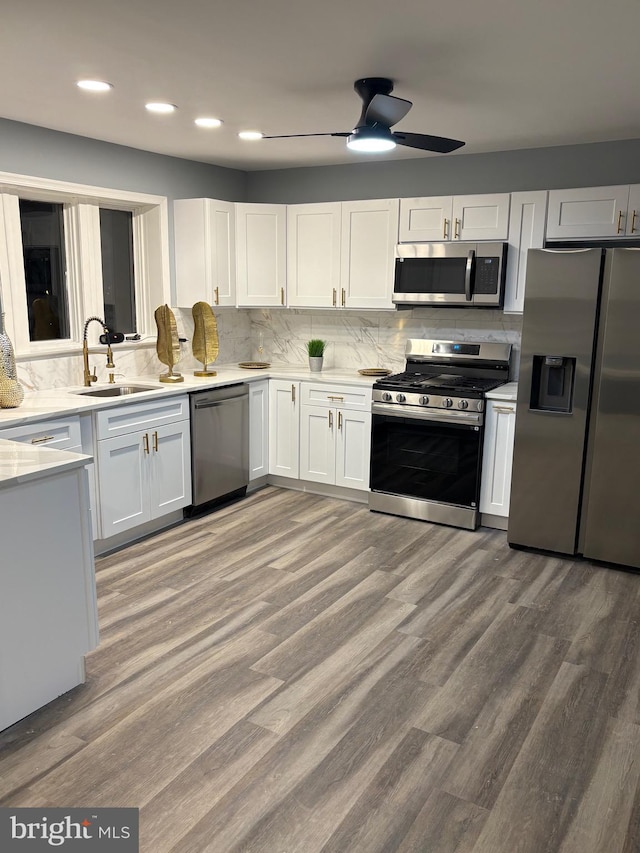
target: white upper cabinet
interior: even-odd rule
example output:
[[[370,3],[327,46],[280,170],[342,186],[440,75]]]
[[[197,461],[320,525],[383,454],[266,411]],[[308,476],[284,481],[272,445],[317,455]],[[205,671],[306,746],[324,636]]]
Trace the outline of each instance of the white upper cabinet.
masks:
[[[341,203],[289,205],[287,209],[287,284],[288,304],[293,307],[336,307],[340,300],[340,251],[341,229]]]
[[[527,251],[532,248],[543,248],[544,242],[547,202],[547,191],[542,191],[512,193],[509,227],[507,263],[504,309],[506,313],[521,313],[524,309],[524,301],[527,259]]]
[[[453,205],[453,196],[443,197],[413,198],[400,198],[399,242],[448,241],[451,237],[451,229]]]
[[[394,199],[342,202],[341,245],[341,283],[338,303],[342,307],[369,309],[393,309],[392,297],[395,261],[395,250],[398,234],[399,200]]]
[[[239,203],[236,208],[237,303],[239,307],[266,306],[281,306],[286,304],[286,205],[251,204]]]
[[[189,307],[200,300],[215,306],[234,306],[236,302],[235,205],[229,202],[202,198],[175,200],[174,205],[174,219],[176,286],[176,306]]]
[[[547,228],[546,237],[551,239],[615,238],[640,234],[640,184],[559,190],[550,190]]]
[[[506,240],[508,235],[510,198],[509,193],[400,199],[399,242],[413,242],[461,240],[463,241]]]

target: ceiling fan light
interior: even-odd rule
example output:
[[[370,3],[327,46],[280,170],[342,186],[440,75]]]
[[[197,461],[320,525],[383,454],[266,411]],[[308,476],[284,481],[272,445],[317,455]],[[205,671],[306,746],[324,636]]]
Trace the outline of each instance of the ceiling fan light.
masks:
[[[378,153],[392,150],[397,146],[388,128],[363,128],[356,128],[352,134],[347,138],[347,147],[351,150],[367,153]]]

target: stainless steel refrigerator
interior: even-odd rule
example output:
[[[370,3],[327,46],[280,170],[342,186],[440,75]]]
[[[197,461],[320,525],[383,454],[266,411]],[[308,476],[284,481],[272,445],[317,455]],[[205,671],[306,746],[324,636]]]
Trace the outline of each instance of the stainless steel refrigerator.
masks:
[[[568,250],[530,250],[528,255],[508,540],[511,545],[531,547],[565,554],[581,554],[588,558],[640,569],[640,248],[577,248]]]

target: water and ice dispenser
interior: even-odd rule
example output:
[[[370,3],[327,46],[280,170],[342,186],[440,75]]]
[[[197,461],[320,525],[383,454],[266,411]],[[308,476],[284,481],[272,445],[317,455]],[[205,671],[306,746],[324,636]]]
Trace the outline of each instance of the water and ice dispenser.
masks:
[[[574,378],[575,378],[576,358],[553,355],[534,355],[530,407],[533,410],[566,413],[572,413]]]

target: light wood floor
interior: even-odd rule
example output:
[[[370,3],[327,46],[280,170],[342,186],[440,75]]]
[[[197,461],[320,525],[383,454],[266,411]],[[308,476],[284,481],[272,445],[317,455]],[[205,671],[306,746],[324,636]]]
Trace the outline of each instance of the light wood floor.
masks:
[[[139,806],[142,852],[299,853],[637,853],[640,849],[640,576],[588,564],[510,550],[503,532],[481,529],[473,533],[369,512],[364,506],[270,487],[234,505],[97,561],[101,644],[87,659],[88,682],[0,735],[0,806]]]

